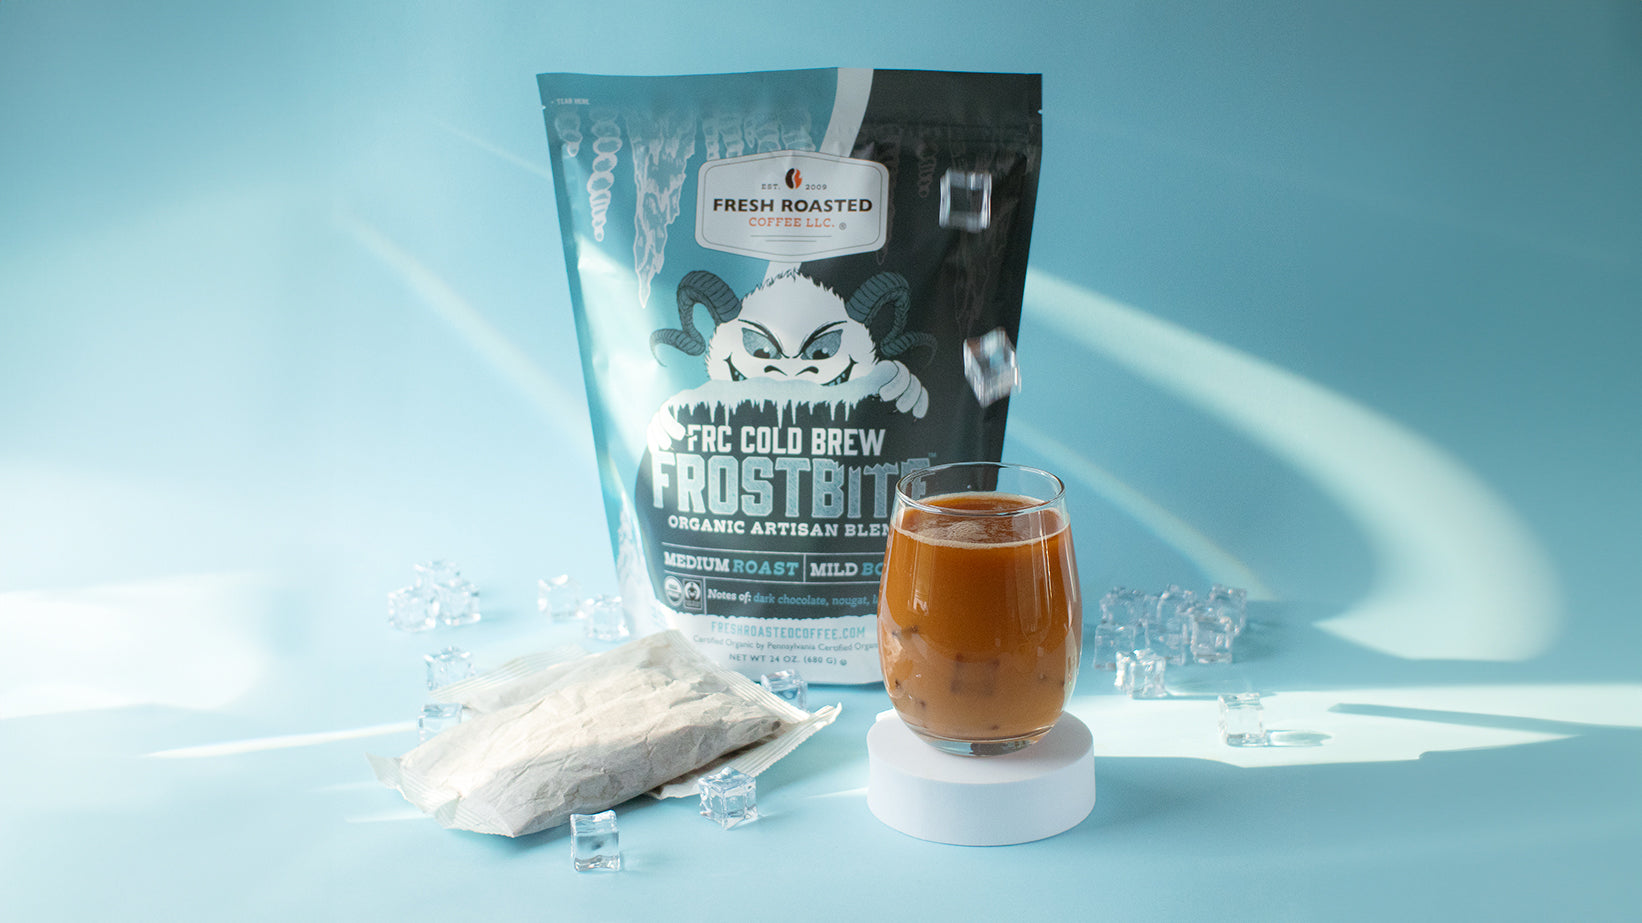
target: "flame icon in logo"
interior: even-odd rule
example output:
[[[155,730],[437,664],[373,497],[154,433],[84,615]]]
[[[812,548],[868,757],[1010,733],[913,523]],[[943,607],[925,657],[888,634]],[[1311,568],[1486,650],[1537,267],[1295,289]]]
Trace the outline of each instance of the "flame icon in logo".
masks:
[[[800,171],[796,168],[791,168],[786,172],[784,180],[786,186],[790,189],[798,189],[802,183],[802,176]]]

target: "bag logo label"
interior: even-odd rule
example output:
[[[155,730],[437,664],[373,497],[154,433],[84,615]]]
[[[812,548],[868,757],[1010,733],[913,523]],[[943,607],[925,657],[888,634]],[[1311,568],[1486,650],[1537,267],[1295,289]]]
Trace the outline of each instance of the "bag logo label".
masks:
[[[887,241],[888,214],[885,206],[889,184],[889,171],[881,163],[809,152],[779,151],[705,162],[699,169],[696,238],[701,247],[755,258],[789,262],[875,251]]]

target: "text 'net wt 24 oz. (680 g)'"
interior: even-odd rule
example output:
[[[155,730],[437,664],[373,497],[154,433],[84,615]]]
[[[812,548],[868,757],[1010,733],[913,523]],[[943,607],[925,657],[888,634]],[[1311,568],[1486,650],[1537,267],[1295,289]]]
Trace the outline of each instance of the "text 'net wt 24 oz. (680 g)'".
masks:
[[[713,658],[745,674],[797,668],[813,683],[868,683],[880,679],[874,626],[877,590],[894,484],[904,473],[935,463],[999,459],[1008,401],[983,406],[964,378],[963,342],[1000,328],[1016,341],[1041,152],[1041,78],[1036,75],[849,69],[817,69],[729,75],[639,78],[546,73],[538,78],[550,144],[563,243],[609,524],[623,597],[640,625],[676,627]]]

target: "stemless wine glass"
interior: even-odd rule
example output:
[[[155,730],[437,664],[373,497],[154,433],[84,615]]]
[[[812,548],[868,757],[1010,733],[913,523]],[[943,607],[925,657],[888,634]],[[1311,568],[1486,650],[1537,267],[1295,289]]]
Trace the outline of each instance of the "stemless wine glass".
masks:
[[[1019,750],[1044,736],[1057,722],[1074,685],[1081,654],[1082,609],[1072,537],[1060,480],[1045,470],[1005,463],[973,462],[938,466],[911,472],[898,482],[879,596],[879,649],[886,689],[901,719],[915,734],[942,751],[985,757]]]

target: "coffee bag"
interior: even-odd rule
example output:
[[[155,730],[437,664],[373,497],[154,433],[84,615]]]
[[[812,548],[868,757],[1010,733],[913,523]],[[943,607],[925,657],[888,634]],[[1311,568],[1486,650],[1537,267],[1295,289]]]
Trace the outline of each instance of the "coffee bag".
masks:
[[[983,404],[964,376],[963,343],[998,329],[1016,341],[1041,150],[1039,76],[844,68],[727,75],[637,78],[545,73],[538,78],[551,148],[558,212],[611,535],[623,597],[639,624],[678,628],[713,658],[748,675],[795,668],[812,682],[867,683],[880,678],[873,624],[893,484],[908,471],[946,461],[998,459],[1009,401]]]

